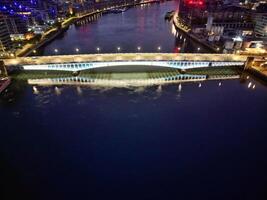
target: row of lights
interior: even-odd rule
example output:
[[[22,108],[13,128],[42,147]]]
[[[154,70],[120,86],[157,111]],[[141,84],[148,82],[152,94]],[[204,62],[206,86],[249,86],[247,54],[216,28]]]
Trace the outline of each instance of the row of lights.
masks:
[[[100,52],[101,50],[100,46],[99,48],[98,46],[96,49],[97,52]],[[117,51],[120,52],[121,51],[121,47],[117,47]],[[55,50],[54,48],[54,52],[57,53],[60,51],[56,48]],[[142,48],[139,46],[137,48],[138,51],[141,51]],[[79,48],[76,48],[75,51],[76,52],[78,53],[80,50]],[[159,51],[161,51],[161,46],[158,46],[157,49]],[[37,53],[36,50],[33,50],[33,53]]]
[[[97,47],[96,50],[98,52],[100,52],[101,51],[100,47]],[[157,49],[159,51],[161,51],[162,48],[160,47],[162,46],[158,46]],[[117,47],[117,51],[120,52],[121,51],[121,47]],[[137,48],[138,51],[141,51],[141,47],[139,45]],[[54,48],[54,52],[57,53],[60,51],[56,48],[55,50]],[[76,48],[75,51],[76,52],[78,53],[80,50],[79,48]],[[199,47],[198,46],[197,51],[200,51],[202,49]],[[36,53],[38,52],[35,50],[33,50],[34,55]],[[182,48],[178,48],[179,50]]]

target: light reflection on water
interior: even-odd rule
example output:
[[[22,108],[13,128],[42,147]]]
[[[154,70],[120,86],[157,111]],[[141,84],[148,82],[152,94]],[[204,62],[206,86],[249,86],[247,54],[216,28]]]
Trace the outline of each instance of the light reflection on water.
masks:
[[[58,195],[68,199],[67,191],[74,191],[78,194],[88,190],[77,186],[77,182],[92,185],[91,190],[86,196],[91,197],[93,191],[107,191],[111,183],[118,188],[130,189],[135,188],[135,192],[139,190],[133,182],[143,182],[146,189],[151,187],[149,194],[158,193],[153,199],[159,196],[164,199],[166,193],[162,189],[161,180],[155,182],[159,176],[164,178],[164,182],[169,182],[168,187],[172,187],[171,192],[174,199],[179,199],[176,191],[180,189],[179,194],[186,188],[206,190],[206,186],[199,185],[185,186],[184,182],[188,181],[192,183],[199,179],[204,181],[208,178],[213,186],[222,191],[220,195],[224,193],[227,188],[235,188],[247,179],[247,175],[252,173],[251,179],[243,190],[251,192],[251,188],[255,185],[260,188],[264,185],[258,178],[267,177],[265,168],[259,160],[265,161],[266,133],[262,131],[266,123],[266,114],[267,88],[255,79],[223,81],[219,80],[202,82],[202,88],[198,87],[200,83],[181,83],[158,86],[120,88],[60,85],[54,86],[43,86],[35,85],[38,95],[34,91],[32,85],[18,82],[9,88],[9,92],[14,95],[12,103],[6,102],[4,97],[0,97],[0,117],[5,124],[2,128],[0,136],[0,152],[4,152],[8,160],[20,173],[21,180],[27,180],[25,184],[30,184],[30,188],[35,188],[37,194],[50,194],[55,182],[64,185],[64,191],[58,191]],[[179,181],[187,172],[190,167],[190,174],[182,178],[182,184],[172,182],[169,173]],[[240,195],[239,191],[235,189],[227,193],[226,197]],[[39,186],[34,184],[36,179],[43,180],[46,184]],[[218,194],[209,189],[204,194],[215,196]],[[102,199],[109,199],[102,193],[97,193],[96,196]],[[100,180],[97,184],[92,178],[91,173]],[[55,86],[60,90],[61,94],[56,95]],[[251,170],[242,171],[244,164]],[[232,183],[225,181],[225,176],[227,180],[236,180]],[[199,173],[200,168],[205,170],[205,173]],[[71,173],[60,173],[69,169]],[[80,172],[77,176],[73,171]],[[213,163],[211,168],[207,163]],[[258,86],[252,90],[254,84]],[[148,171],[153,173],[147,176]],[[251,88],[247,87],[252,82]],[[239,179],[246,176],[245,180]]]
[[[134,103],[138,103],[137,96],[140,98],[154,100],[164,97],[164,94],[169,93],[167,88],[175,86],[176,90],[176,98],[178,102],[182,102],[183,93],[185,93],[189,86],[199,90],[203,90],[206,84],[211,85],[209,84],[215,85],[219,88],[224,87],[223,81],[217,80],[219,81],[211,81],[199,83],[198,82],[190,83],[178,83],[167,85],[132,87],[130,86],[121,88],[115,87],[93,86],[70,86],[72,85],[64,86],[65,85],[59,86],[33,86],[32,94],[34,94],[37,107],[42,108],[48,105],[55,105],[64,98],[70,99],[72,97],[67,95],[71,92],[74,96],[80,97],[78,103],[80,104],[84,104],[84,98],[87,98],[89,95],[90,100],[94,100],[100,96],[98,95],[104,95],[108,99],[110,94],[117,90],[116,96],[125,96],[125,92],[133,98],[129,98],[129,102]],[[252,85],[252,81],[250,79],[248,85]],[[251,86],[247,89],[256,89]]]

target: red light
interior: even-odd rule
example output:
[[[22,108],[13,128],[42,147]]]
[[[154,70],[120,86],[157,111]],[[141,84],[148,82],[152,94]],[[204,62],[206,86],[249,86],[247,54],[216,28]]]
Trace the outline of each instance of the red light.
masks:
[[[180,53],[181,48],[179,47],[175,47],[174,49],[174,53]]]
[[[204,0],[185,0],[185,4],[189,5],[187,6],[196,7],[200,7],[204,6],[205,3]]]

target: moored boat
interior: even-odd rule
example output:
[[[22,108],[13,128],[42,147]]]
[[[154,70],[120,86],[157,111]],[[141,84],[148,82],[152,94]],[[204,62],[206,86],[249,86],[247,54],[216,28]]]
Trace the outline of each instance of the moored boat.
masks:
[[[4,77],[6,78],[0,78],[0,94],[10,85],[11,81],[12,80],[8,77]]]
[[[171,20],[175,13],[174,9],[173,11],[170,11],[166,13],[165,18],[165,19],[170,20]]]

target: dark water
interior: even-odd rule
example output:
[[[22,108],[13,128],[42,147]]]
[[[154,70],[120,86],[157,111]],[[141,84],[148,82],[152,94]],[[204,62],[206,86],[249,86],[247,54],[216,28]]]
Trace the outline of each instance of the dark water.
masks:
[[[62,86],[57,89],[53,86],[45,87],[37,86],[39,93],[34,95],[32,86],[21,82],[14,82],[6,95],[0,98],[0,119],[1,123],[0,144],[0,199],[36,199],[40,200],[55,199],[134,199],[212,199],[223,200],[227,199],[258,200],[267,199],[267,137],[266,133],[267,111],[267,87],[256,80],[251,79],[244,81],[236,80],[224,81],[219,88],[219,81],[203,82],[201,87],[196,83],[182,84],[181,92],[176,84],[162,87],[161,92],[158,87],[136,88],[101,88],[81,87],[81,92],[74,86]],[[44,50],[46,55],[56,46],[65,53],[70,53],[70,49],[79,43],[83,51],[93,51],[94,46],[101,44],[106,51],[110,51],[118,41],[122,41],[121,46],[130,50],[135,48],[135,40],[129,40],[142,29],[146,35],[135,36],[143,47],[148,49],[159,44],[167,51],[172,51],[176,41],[167,30],[168,24],[158,22],[158,17],[177,3],[169,2],[165,4],[151,6],[144,9],[132,9],[124,13],[124,17],[117,15],[105,16],[93,24],[78,28],[72,27],[65,37],[51,43]],[[134,26],[134,21],[149,27],[149,29]],[[256,85],[256,89],[248,88],[249,81]],[[129,32],[123,29],[129,25]],[[165,31],[166,37],[160,36]],[[114,26],[118,29],[115,35]],[[147,19],[148,14],[153,18]],[[119,24],[119,19],[124,20]]]
[[[174,37],[173,32],[172,23],[164,20],[165,14],[169,11],[178,9],[178,1],[170,1],[159,4],[154,4],[132,8],[121,14],[112,14],[104,15],[97,20],[91,23],[86,23],[86,20],[83,20],[84,25],[72,25],[69,30],[60,36],[54,41],[37,52],[42,55],[51,55],[55,54],[54,49],[58,49],[58,54],[72,54],[76,53],[76,48],[78,48],[80,53],[97,53],[97,47],[100,47],[100,53],[117,53],[117,47],[121,48],[120,52],[138,52],[137,47],[141,47],[140,52],[159,52],[157,47],[161,47],[160,52],[198,52],[198,47],[202,47],[199,52],[209,52],[205,48],[191,41],[186,37],[180,33],[179,37]]]
[[[124,89],[93,88],[81,87],[82,93],[78,95],[76,87],[60,87],[60,94],[55,92],[54,87],[38,87],[39,94],[33,94],[31,87],[27,85],[15,88],[17,93],[14,98],[10,97],[8,101],[3,98],[0,103],[0,117],[2,124],[0,137],[1,167],[1,182],[7,196],[31,197],[37,199],[178,199],[265,199],[267,182],[267,159],[266,112],[267,88],[256,81],[252,80],[256,85],[256,89],[248,88],[248,82],[242,83],[238,80],[222,81],[222,87],[218,86],[219,81],[212,81],[203,83],[200,89],[197,83],[183,84],[180,93],[177,85],[163,86],[160,93],[157,87]]]

